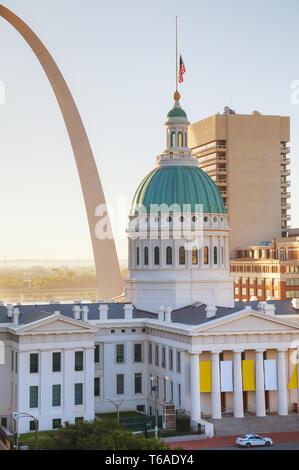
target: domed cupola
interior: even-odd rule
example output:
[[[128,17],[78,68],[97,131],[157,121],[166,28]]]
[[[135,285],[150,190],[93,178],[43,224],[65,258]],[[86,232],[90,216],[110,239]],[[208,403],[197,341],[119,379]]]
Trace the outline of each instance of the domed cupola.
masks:
[[[192,213],[199,212],[199,205],[201,205],[203,213],[225,214],[226,212],[221,194],[217,186],[214,182],[204,171],[199,168],[197,158],[193,156],[188,145],[188,130],[189,122],[186,113],[181,107],[179,100],[181,95],[176,91],[174,94],[174,103],[173,107],[169,112],[165,123],[166,129],[166,133],[167,147],[163,153],[157,157],[157,161],[156,168],[149,173],[140,184],[134,196],[130,213],[131,217],[136,215],[145,209],[148,214],[154,212],[154,205],[160,206],[164,205],[166,211],[169,206],[176,206],[175,212],[184,212],[184,206],[188,205]]]
[[[180,99],[180,95],[177,91],[174,93],[174,97],[175,101],[173,107],[169,112],[167,116],[166,124],[183,123],[189,125],[189,121],[188,121],[186,112],[181,108],[179,100]]]
[[[151,171],[144,179],[139,186],[135,194],[132,205],[130,216],[137,215],[140,211],[140,207],[145,208],[147,213],[153,213],[153,209],[155,205],[161,207],[163,213],[163,208],[175,207],[180,212],[184,212],[184,206],[189,205],[192,213],[199,212],[198,207],[202,206],[203,213],[225,214],[226,212],[223,200],[219,190],[217,186],[207,174],[197,166],[178,165],[174,166],[162,166]]]
[[[129,216],[128,232],[128,264],[129,278],[125,280],[125,292],[126,300],[133,303],[139,309],[153,312],[180,308],[197,302],[228,307],[233,307],[233,279],[229,274],[229,231],[226,211],[219,189],[213,180],[199,167],[197,158],[193,156],[188,144],[188,131],[189,121],[179,102],[180,96],[176,90],[173,107],[169,112],[165,123],[167,146],[163,153],[158,155],[155,168],[141,182],[134,196]]]

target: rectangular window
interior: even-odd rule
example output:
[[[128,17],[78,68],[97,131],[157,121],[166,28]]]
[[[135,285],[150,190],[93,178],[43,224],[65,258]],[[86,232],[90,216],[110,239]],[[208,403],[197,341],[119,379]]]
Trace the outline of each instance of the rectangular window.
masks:
[[[159,347],[157,344],[155,347],[155,365],[158,366],[159,366]]]
[[[55,372],[60,372],[61,370],[61,352],[53,352],[52,357],[52,371]]]
[[[95,345],[94,354],[94,361],[95,363],[99,363],[100,361],[100,345],[98,344]]]
[[[30,408],[37,408],[38,406],[38,386],[30,386],[29,393],[30,396],[29,405]]]
[[[169,352],[169,369],[172,370],[173,370],[173,351],[170,347]]]
[[[153,344],[149,343],[148,348],[148,361],[151,365],[152,363],[152,345]]]
[[[1,420],[1,425],[6,428],[7,428],[7,418],[6,417],[2,417]]]
[[[173,384],[174,386],[173,381],[170,382],[171,388],[170,386],[171,390],[171,401],[173,404],[174,394],[174,389]]]
[[[52,385],[52,406],[61,406],[61,385],[59,384],[55,385]]]
[[[179,374],[181,371],[181,355],[180,351],[177,351],[176,354],[176,370]]]
[[[116,377],[116,394],[121,395],[125,394],[124,393],[124,374],[117,374]]]
[[[178,405],[180,408],[181,404],[181,384],[178,384]]]
[[[166,348],[164,347],[162,347],[162,368],[166,368]]]
[[[30,373],[38,373],[38,353],[31,353],[30,356]]]
[[[124,363],[124,344],[117,344],[116,347],[116,362],[119,363]]]
[[[15,373],[19,372],[18,371],[18,354],[16,351],[15,356]]]
[[[75,424],[76,424],[83,421],[83,417],[75,417]]]
[[[29,423],[29,430],[31,431],[35,431],[36,429],[36,421],[34,420],[30,420]],[[39,423],[37,420],[37,430],[39,426]]]
[[[94,380],[94,396],[95,396],[99,397],[100,395],[100,377],[95,377]]]
[[[14,352],[12,349],[11,360],[11,369],[13,372],[14,368]]]
[[[54,429],[58,429],[61,425],[61,419],[59,418],[55,418],[57,419],[53,419],[52,422],[52,428]]]
[[[134,344],[134,362],[142,362],[142,344]]]
[[[135,373],[135,394],[142,393],[142,374],[140,373]]]
[[[83,403],[83,384],[81,383],[76,383],[75,386],[75,405],[82,405]]]
[[[75,371],[83,371],[83,351],[75,351]]]

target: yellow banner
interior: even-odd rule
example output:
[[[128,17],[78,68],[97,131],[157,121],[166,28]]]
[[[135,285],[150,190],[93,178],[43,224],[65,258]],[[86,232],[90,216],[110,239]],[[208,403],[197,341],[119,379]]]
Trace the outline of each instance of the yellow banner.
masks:
[[[200,361],[199,363],[200,377],[200,392],[211,392],[211,361]]]
[[[243,386],[243,391],[251,391],[255,390],[255,381],[254,364],[254,360],[243,360],[242,363]]]
[[[297,389],[298,387],[298,368],[296,363],[294,367],[294,368],[290,381],[288,385],[288,389]]]

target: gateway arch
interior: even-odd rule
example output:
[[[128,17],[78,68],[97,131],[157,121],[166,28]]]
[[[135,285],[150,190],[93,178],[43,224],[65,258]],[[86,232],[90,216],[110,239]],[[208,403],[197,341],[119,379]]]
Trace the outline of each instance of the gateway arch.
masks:
[[[17,16],[4,6],[0,4],[0,16],[6,20],[16,29],[29,45],[39,61],[47,76],[58,102],[69,135],[78,171],[87,214],[99,288],[101,298],[108,300],[121,294],[122,290],[119,264],[114,240],[111,229],[109,217],[107,211],[105,218],[111,236],[100,240],[96,235],[96,225],[99,220],[96,216],[96,210],[97,206],[105,207],[106,202],[93,154],[86,132],[76,105],[69,89],[57,65],[44,45],[34,32]]]

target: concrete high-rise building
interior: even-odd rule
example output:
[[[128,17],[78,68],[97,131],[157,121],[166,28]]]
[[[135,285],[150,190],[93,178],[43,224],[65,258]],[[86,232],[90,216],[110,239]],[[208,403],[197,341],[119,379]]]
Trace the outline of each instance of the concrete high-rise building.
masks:
[[[216,183],[221,193],[228,213],[230,229],[230,255],[234,257],[237,249],[241,249],[245,246],[259,245],[263,242],[285,236],[289,227],[288,222],[291,216],[286,212],[290,209],[289,196],[290,181],[286,178],[291,174],[288,168],[291,159],[286,157],[290,150],[287,144],[290,138],[290,118],[285,116],[263,115],[255,110],[251,115],[238,114],[226,107],[223,114],[217,114],[192,124],[189,128],[189,146],[199,162],[199,167],[205,171]]]

